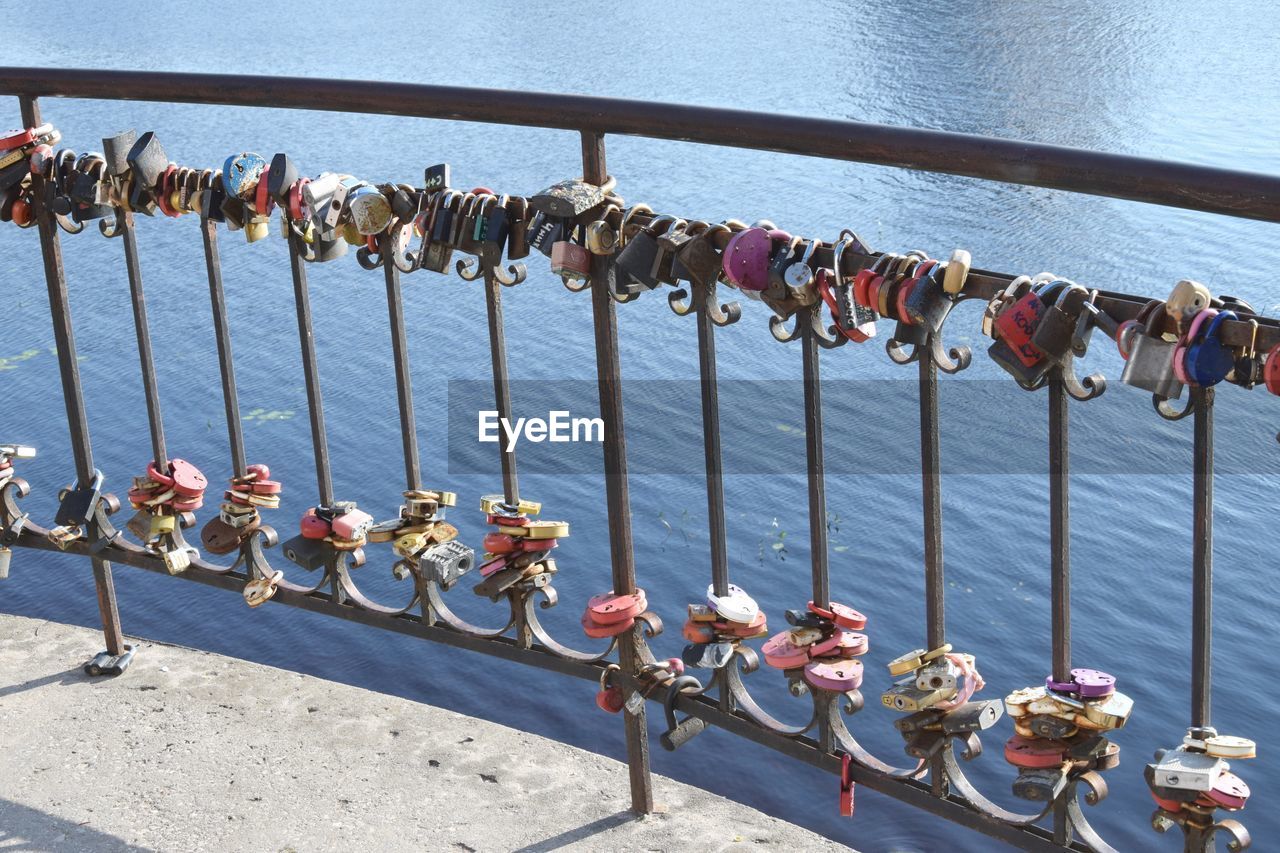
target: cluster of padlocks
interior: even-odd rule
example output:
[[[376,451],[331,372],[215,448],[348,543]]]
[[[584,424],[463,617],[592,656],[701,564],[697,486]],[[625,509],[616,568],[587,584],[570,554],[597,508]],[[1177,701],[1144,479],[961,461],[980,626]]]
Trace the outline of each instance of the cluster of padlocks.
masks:
[[[175,458],[158,464],[154,459],[148,466],[145,475],[134,478],[133,484],[128,493],[130,504],[137,512],[127,525],[127,529],[137,537],[146,547],[155,549],[162,557],[170,574],[179,574],[191,565],[191,552],[181,541],[174,538],[178,525],[178,516],[184,513],[193,513],[203,505],[203,495],[208,483],[202,472],[186,460]]]
[[[1119,747],[1106,738],[1104,734],[1125,726],[1133,707],[1132,699],[1115,689],[1116,678],[1108,674],[1090,668],[1071,669],[1069,681],[1057,681],[1050,675],[1044,685],[1017,690],[1007,696],[1005,702],[1007,712],[1014,722],[1015,734],[1005,745],[1005,759],[1019,770],[1013,793],[1029,800],[1052,801],[1067,784],[1069,773],[1108,770],[1119,764]]]
[[[341,173],[305,177],[286,154],[234,153],[217,169],[196,169],[171,162],[154,133],[125,132],[103,140],[103,153],[55,150],[59,132],[47,125],[0,134],[0,220],[29,228],[42,205],[65,231],[74,233],[96,218],[107,235],[122,212],[177,217],[192,211],[255,242],[269,235],[270,216],[279,213],[279,229],[306,262],[330,262],[353,248],[366,269],[390,263],[402,272],[448,272],[455,251],[477,258],[475,266],[510,284],[501,262],[541,253],[565,284],[575,290],[597,274],[615,301],[627,302],[664,285],[712,289],[721,283],[770,308],[779,320],[826,309],[831,333],[858,343],[876,336],[878,319],[896,323],[891,341],[922,346],[937,336],[971,280],[970,253],[957,249],[944,262],[919,251],[875,254],[850,230],[832,242],[792,235],[767,221],[711,223],[658,214],[644,204],[626,205],[611,180],[600,186],[577,179],[558,182],[529,197],[453,188],[447,163],[425,169],[423,186],[369,182]],[[1016,277],[989,299],[981,322],[991,359],[1030,390],[1086,352],[1094,328],[1113,338],[1126,362],[1121,380],[1165,400],[1179,399],[1185,387],[1209,387],[1225,381],[1280,393],[1280,343],[1264,353],[1257,345],[1258,323],[1249,304],[1185,279],[1163,301],[1151,300],[1135,318],[1118,323],[1099,304],[1099,292],[1050,273]],[[1078,775],[1116,766],[1119,750],[1105,735],[1125,725],[1133,704],[1104,672],[1076,668],[1068,680],[1012,692],[1004,702],[1016,732],[1005,746],[1005,758],[1019,770],[1013,793],[1030,800],[1053,802]],[[398,517],[381,523],[346,500],[310,508],[281,552],[297,566],[314,571],[371,543],[389,543],[399,559],[392,572],[449,590],[478,563],[444,515],[457,496],[439,490],[409,490]],[[984,686],[973,657],[944,646],[911,651],[887,664],[895,683],[881,695],[882,705],[904,714],[895,721],[910,756],[935,758],[951,737],[969,737],[1000,719],[1000,702],[972,698]],[[662,744],[672,749],[700,729],[700,719],[675,720],[674,699],[703,689],[684,666],[721,671],[748,640],[767,636],[766,616],[751,597],[732,584],[720,595],[712,584],[703,603],[689,604],[683,635],[689,643],[681,657],[642,665],[630,699],[605,668],[597,702],[615,712],[666,687],[668,727]],[[862,683],[866,617],[847,606],[812,602],[785,615],[790,628],[763,643],[764,661],[815,692],[854,695]],[[1206,822],[1214,810],[1243,808],[1249,792],[1227,761],[1254,757],[1254,744],[1200,727],[1146,768],[1147,781],[1165,820]],[[485,536],[475,593],[495,600],[546,586],[557,569],[549,554],[570,531],[565,522],[537,520],[540,504],[486,495],[479,504],[493,530]],[[196,553],[179,536],[207,485],[198,470],[180,458],[151,464],[128,494],[138,512],[127,528],[174,573],[187,569]],[[242,550],[260,526],[259,509],[278,507],[280,486],[260,464],[232,478],[218,516],[205,524],[201,539],[210,554]],[[634,628],[649,606],[643,590],[592,597],[581,620],[587,636],[612,639]],[[64,548],[85,536],[103,498],[101,471],[64,490],[50,540]],[[252,607],[271,599],[283,573],[250,579],[244,596]],[[34,456],[32,448],[0,444],[0,489],[13,477],[13,460]],[[0,578],[8,572],[9,547],[22,530],[22,519],[8,523],[0,540]],[[1254,332],[1252,342],[1227,344],[1222,330],[1245,315]],[[852,783],[846,754],[840,808],[852,812]]]
[[[501,495],[492,495],[481,498],[481,510],[486,513],[486,522],[497,529],[484,537],[484,560],[479,570],[483,579],[475,588],[475,594],[495,599],[514,588],[533,589],[546,586],[557,571],[556,561],[550,557],[550,551],[558,546],[559,539],[569,536],[568,522],[536,519],[531,517],[541,513],[541,503],[525,500],[512,504]]]
[[[716,595],[714,583],[708,587],[705,604],[689,603],[682,634],[689,644],[683,649],[682,660],[687,666],[715,670],[726,664],[744,640],[767,636],[767,618],[754,599],[739,587],[728,583],[725,595]]]
[[[856,658],[867,653],[869,646],[868,636],[860,631],[866,626],[866,617],[852,608],[832,601],[824,606],[811,601],[805,609],[790,609],[784,614],[791,629],[772,636],[762,647],[765,663],[783,671],[791,678],[799,678],[812,687],[839,693],[855,690],[860,686],[863,676],[863,666]]]
[[[201,540],[206,550],[215,555],[224,555],[237,551],[248,538],[259,529],[261,522],[260,509],[277,509],[280,504],[282,483],[270,479],[270,469],[264,464],[252,464],[247,466],[244,474],[230,477],[230,488],[224,492],[219,515],[206,523],[201,532]]]
[[[1212,816],[1216,808],[1234,812],[1244,807],[1250,794],[1249,786],[1233,772],[1227,759],[1244,760],[1256,757],[1256,745],[1252,740],[1240,737],[1221,735],[1212,727],[1189,727],[1182,744],[1172,749],[1158,750],[1155,754],[1155,762],[1147,765],[1144,772],[1154,800],[1162,812],[1158,817],[1176,823],[1188,820],[1205,825],[1212,824]]]

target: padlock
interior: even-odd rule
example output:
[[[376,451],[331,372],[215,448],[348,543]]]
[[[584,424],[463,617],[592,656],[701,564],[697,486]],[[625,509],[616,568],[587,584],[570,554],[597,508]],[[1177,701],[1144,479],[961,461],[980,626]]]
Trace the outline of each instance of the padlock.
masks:
[[[148,213],[149,204],[160,177],[169,162],[166,153],[153,132],[149,131],[137,137],[126,158],[133,180],[133,190],[140,200],[129,199],[136,212]]]
[[[563,239],[571,224],[564,221],[548,217],[540,212],[535,214],[528,227],[528,243],[531,249],[537,250],[549,258],[555,244]]]
[[[680,266],[677,259],[678,253],[708,227],[707,223],[699,221],[690,222],[680,219],[657,238],[659,253],[656,257],[652,273],[654,278],[661,284],[677,285],[688,278],[687,271]]]
[[[681,658],[688,667],[702,668],[715,670],[723,667],[731,660],[736,650],[735,644],[731,642],[714,642],[712,643],[696,643],[688,645],[683,650]]]
[[[1129,334],[1128,355],[1121,377],[1122,382],[1142,389],[1164,399],[1175,400],[1181,397],[1183,384],[1176,375],[1173,360],[1177,344],[1169,341],[1150,329],[1155,329],[1154,321],[1148,320],[1146,324],[1140,322]]]
[[[436,582],[445,590],[449,590],[459,579],[473,568],[475,561],[474,550],[456,539],[431,546],[419,557],[419,566],[425,578]]]
[[[716,595],[714,584],[708,586],[706,594],[707,604],[720,615],[727,619],[737,622],[749,623],[753,621],[760,612],[757,602],[742,589],[734,584],[728,584],[725,595]]]
[[[427,194],[449,189],[450,185],[450,166],[446,162],[428,167],[424,170],[424,188]]]
[[[1073,721],[1054,716],[1042,715],[1037,714],[1023,718],[1025,722],[1018,733],[1028,736],[1057,740],[1074,736],[1079,730]]]
[[[917,670],[915,674],[916,687],[923,691],[942,689],[956,689],[959,669],[950,659],[944,657]]]
[[[1024,367],[1033,367],[1043,360],[1043,355],[1030,344],[1031,339],[1043,316],[1045,307],[1038,293],[1032,291],[1027,293],[1016,302],[1003,309],[994,319],[994,329],[1000,340],[1006,343],[1013,354]]]
[[[611,676],[616,672],[620,671],[620,667],[616,664],[609,664],[602,670],[599,681],[599,689],[596,695],[596,703],[603,710],[613,713],[620,713],[624,704],[624,697],[621,689],[611,683]]]
[[[623,293],[636,293],[658,287],[657,271],[662,262],[664,253],[658,243],[658,238],[679,221],[674,216],[657,216],[631,238],[617,255],[614,262],[615,268],[622,274],[617,277],[616,285]]]
[[[1085,703],[1084,717],[1093,727],[1109,730],[1122,728],[1126,723],[1133,709],[1133,700],[1125,694],[1119,692],[1115,692],[1104,698],[1091,700]],[[1076,720],[1077,724],[1084,724],[1078,714]]]
[[[519,197],[511,197],[505,206],[508,227],[507,246],[507,257],[511,260],[517,260],[527,257],[530,251],[528,239],[528,231],[530,210],[526,199]]]
[[[283,571],[276,570],[272,572],[270,576],[255,578],[247,582],[242,593],[247,605],[252,608],[258,607],[265,603],[275,595],[279,583],[283,578]]]
[[[1156,751],[1155,762],[1152,766],[1153,784],[1160,787],[1202,792],[1212,790],[1222,773],[1229,768],[1224,760],[1201,753],[1189,751],[1184,746],[1169,750]]]
[[[118,178],[124,175],[130,168],[129,155],[137,139],[136,131],[128,130],[119,133],[114,136],[102,139],[102,144],[106,170],[113,177]]]
[[[906,740],[904,750],[909,756],[922,760],[929,760],[939,754],[947,742],[947,737],[942,732],[926,730],[920,730],[911,734]]]
[[[308,571],[313,571],[324,566],[333,555],[333,550],[324,539],[313,539],[300,535],[294,537],[282,544],[281,548],[285,558]]]
[[[1244,781],[1230,771],[1224,771],[1219,777],[1213,788],[1196,799],[1196,803],[1202,805],[1223,808],[1230,811],[1239,810],[1245,806],[1250,795],[1250,789]]]
[[[1237,320],[1238,316],[1233,311],[1225,310],[1211,318],[1206,329],[1199,338],[1184,345],[1182,349],[1182,364],[1184,372],[1191,381],[1202,387],[1210,387],[1222,381],[1235,368],[1235,358],[1232,352],[1222,344],[1219,335],[1220,326],[1228,320]]]
[[[391,222],[392,214],[390,202],[382,192],[371,186],[365,185],[357,188],[349,196],[347,202],[351,224],[361,236],[377,235],[385,231]]]
[[[999,699],[967,702],[946,713],[941,722],[943,732],[950,735],[974,732],[988,729],[998,721],[1002,714],[1002,707]]]
[[[704,720],[691,715],[677,721],[675,703],[681,694],[687,692],[702,693],[703,687],[696,677],[679,674],[666,683],[666,694],[664,698],[664,714],[667,725],[667,731],[660,735],[659,741],[665,750],[674,751],[705,729],[707,724]]]
[[[1012,784],[1012,791],[1014,795],[1023,799],[1039,802],[1053,802],[1065,788],[1067,783],[1067,775],[1063,769],[1025,769],[1020,772]]]
[[[331,525],[333,536],[343,539],[352,540],[364,538],[373,522],[372,516],[362,510],[354,509],[333,518]]]
[[[588,249],[574,241],[571,235],[565,234],[563,239],[559,240],[553,245],[551,255],[551,271],[566,281],[578,281],[588,279],[591,272],[592,256]]]
[[[904,310],[911,325],[921,327],[931,333],[938,332],[955,304],[955,298],[946,288],[948,277],[955,278],[951,265],[957,263],[955,257],[963,250],[958,250],[952,261],[945,265],[936,264],[927,270],[926,274],[919,278],[903,301]]]
[[[1057,361],[1071,352],[1072,341],[1089,292],[1073,283],[1066,283],[1053,291],[1057,298],[1050,298],[1051,286],[1042,291],[1041,298],[1045,305],[1043,314],[1030,339],[1031,346],[1050,360]]]
[[[1165,314],[1174,322],[1174,329],[1180,333],[1186,330],[1195,315],[1210,307],[1213,301],[1211,293],[1205,285],[1191,280],[1181,280],[1174,287],[1164,305]]]
[[[510,230],[508,209],[509,197],[505,195],[499,198],[491,198],[483,209],[482,218],[477,220],[477,228],[474,235],[479,243],[481,257],[487,266],[495,266],[500,263],[504,252],[507,248]]]
[[[224,191],[229,195],[245,200],[252,198],[257,188],[261,175],[267,167],[266,161],[255,152],[242,152],[229,156],[224,162],[222,173]]]
[[[923,710],[931,707],[939,702],[947,700],[955,696],[956,688],[920,690],[916,686],[914,678],[907,678],[898,682],[881,696],[883,706],[905,712],[911,712]]]
[[[172,575],[180,574],[190,567],[192,560],[192,551],[186,548],[173,548],[161,551],[162,561],[167,571]]]
[[[619,229],[621,221],[621,209],[615,204],[609,204],[596,220],[587,225],[584,231],[584,241],[587,248],[592,254],[601,255],[611,255],[618,249],[620,244]]]
[[[606,195],[612,191],[617,182],[610,176],[603,185],[595,185],[580,179],[562,181],[532,196],[527,200],[533,209],[551,218],[572,220],[584,215],[592,209],[604,203]]]

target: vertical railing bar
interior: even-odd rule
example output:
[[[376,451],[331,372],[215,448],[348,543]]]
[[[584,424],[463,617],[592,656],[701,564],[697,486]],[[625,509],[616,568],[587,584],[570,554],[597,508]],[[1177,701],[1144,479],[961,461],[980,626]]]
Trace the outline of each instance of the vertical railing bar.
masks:
[[[1069,414],[1066,387],[1060,366],[1052,371],[1047,385],[1049,431],[1048,429],[1050,513],[1052,676],[1055,681],[1070,681],[1071,657],[1070,522],[1069,487]],[[1065,845],[1071,841],[1072,829],[1066,800],[1058,800],[1053,808],[1053,829],[1055,843]]]
[[[132,211],[119,208],[117,215],[120,233],[123,241],[138,352],[154,460],[157,468],[162,473],[167,473],[168,463],[160,401],[138,253]]]
[[[93,458],[69,303],[69,298],[58,235],[53,217],[45,202],[45,180],[37,174],[33,179],[36,215],[61,383],[78,483],[87,487],[94,478]],[[94,556],[91,560],[106,648],[109,655],[118,656],[125,651],[110,562]],[[37,127],[43,122],[37,97],[24,95],[18,98],[24,127]],[[97,535],[96,520],[90,522],[90,535]]]
[[[821,397],[819,356],[820,350],[811,314],[812,309],[804,309],[796,320],[803,326],[802,346],[806,451],[811,560],[812,592],[814,603],[823,608],[830,603],[829,561],[825,487],[822,408]]]
[[[217,239],[217,223],[207,217],[201,217],[201,229],[221,379],[228,437],[234,475],[238,477],[246,474],[247,459],[245,453],[242,424],[240,415],[232,349]]]
[[[308,290],[307,278],[299,235],[290,229],[289,238],[290,260],[303,365],[318,489],[319,503],[332,504],[334,500],[326,430]]]
[[[1191,702],[1191,724],[1196,727],[1211,726],[1211,685],[1213,530],[1214,435],[1213,413],[1215,390],[1211,388],[1192,388],[1194,438],[1193,525],[1192,633]]]
[[[605,481],[611,553],[613,589],[618,594],[634,593],[636,586],[627,469],[620,366],[615,305],[608,288],[608,256],[592,255],[591,290],[600,410],[604,425],[604,447]],[[628,763],[633,812],[644,815],[653,811],[652,779],[650,774],[646,718],[643,704],[638,714],[624,713]],[[608,177],[603,133],[583,130],[581,136],[584,181],[603,186]],[[619,636],[619,662],[625,672],[635,673],[646,651],[638,622],[635,628]]]
[[[714,325],[708,309],[709,299],[703,297],[695,285],[695,297],[698,301],[696,316],[698,343],[705,467],[712,583],[716,596],[727,595],[729,582],[719,410]]]
[[[919,394],[924,556],[925,568],[926,646],[935,649],[945,644],[945,580],[944,576],[938,388],[938,367],[926,346],[919,356]],[[945,767],[945,754],[937,754],[930,762],[931,791],[935,796],[946,797],[949,788]],[[942,749],[949,751],[952,747],[949,741]]]
[[[926,643],[929,648],[937,648],[945,643],[945,591],[941,505],[941,481],[939,440],[938,369],[929,352],[920,355],[919,364],[920,440],[921,452],[926,614]]]
[[[1050,510],[1052,645],[1052,676],[1055,681],[1066,682],[1070,680],[1071,657],[1070,522],[1069,489],[1069,418],[1066,387],[1059,368],[1054,371],[1048,383]]]
[[[490,266],[484,270],[484,279],[495,404],[499,421],[512,419],[510,389],[501,294],[502,285],[498,279],[494,268]],[[519,492],[515,452],[513,448],[508,450],[505,435],[498,442],[503,482],[504,500],[512,506],[519,503]]]
[[[412,387],[412,381],[399,271],[391,260],[391,241],[389,237],[383,237],[382,252],[394,364],[397,386],[397,399],[399,411],[407,490],[421,490],[420,465]]]

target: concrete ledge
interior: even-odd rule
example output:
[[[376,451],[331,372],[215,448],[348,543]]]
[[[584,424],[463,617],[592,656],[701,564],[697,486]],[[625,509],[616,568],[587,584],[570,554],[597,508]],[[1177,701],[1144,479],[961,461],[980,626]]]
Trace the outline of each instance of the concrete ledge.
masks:
[[[122,677],[90,679],[79,668],[102,644],[97,631],[0,614],[0,850],[100,851],[191,850],[491,851],[629,850],[846,849],[815,834],[688,785],[655,776],[656,797],[669,811],[638,820],[629,815],[625,764],[563,744],[442,709],[217,655],[135,640],[139,655]]]

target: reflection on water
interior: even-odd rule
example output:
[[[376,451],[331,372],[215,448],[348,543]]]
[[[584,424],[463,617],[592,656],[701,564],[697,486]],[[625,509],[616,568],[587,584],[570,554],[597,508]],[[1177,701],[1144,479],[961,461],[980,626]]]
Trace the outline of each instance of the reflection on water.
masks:
[[[154,3],[134,16],[66,16],[55,26],[6,1],[6,63],[295,74],[580,92],[848,118],[1008,136],[1272,172],[1280,169],[1275,123],[1280,29],[1269,3],[1134,3],[856,2],[795,3],[783,17],[716,2],[668,12],[562,2],[553,14],[510,3],[413,14],[379,1],[355,15],[268,5],[253,8],[254,29],[342,48],[288,53],[244,37],[223,10]],[[1280,301],[1270,275],[1279,242],[1274,226],[1040,190],[763,153],[624,138],[610,139],[609,165],[627,199],[706,218],[767,216],[793,232],[829,236],[852,226],[877,248],[971,249],[977,266],[1029,273],[1050,269],[1095,286],[1163,294],[1178,277],[1194,277],[1274,313]],[[1160,423],[1137,391],[1116,384],[1101,400],[1072,408],[1075,660],[1114,672],[1139,705],[1096,820],[1119,849],[1178,846],[1151,833],[1141,763],[1186,726],[1190,539],[1190,423]],[[966,375],[941,387],[949,635],[959,647],[977,651],[991,697],[1040,680],[1049,662],[1044,398],[988,387],[1001,373],[980,353]],[[619,722],[595,711],[590,686],[278,607],[249,612],[237,598],[123,569],[117,581],[128,630],[437,703],[621,756]],[[158,130],[172,158],[213,165],[235,150],[289,151],[304,171],[347,170],[378,180],[417,180],[424,166],[447,158],[458,181],[527,193],[581,170],[574,134],[404,119],[182,106],[46,101],[45,112],[80,151],[127,125]],[[834,594],[871,615],[868,692],[888,685],[880,664],[922,640],[922,561],[913,377],[870,345],[824,356]],[[1275,846],[1280,819],[1260,805],[1280,794],[1268,761],[1280,742],[1245,690],[1273,666],[1256,642],[1270,626],[1277,585],[1267,507],[1276,504],[1276,400],[1230,388],[1220,395],[1219,442],[1230,472],[1218,479],[1216,725],[1260,739],[1262,758],[1243,768],[1257,804],[1245,814],[1259,850]],[[310,271],[337,493],[380,515],[395,511],[402,474],[382,282],[349,260]],[[249,453],[285,480],[282,530],[315,500],[306,417],[302,380],[286,255],[279,240],[250,246],[230,234],[222,250]],[[743,404],[727,384],[723,423],[729,456],[766,462],[726,480],[731,572],[775,616],[805,600],[808,585],[805,483],[791,463],[803,447],[797,387],[778,391],[769,410]],[[227,454],[200,246],[193,220],[145,222],[139,234],[170,446],[218,480]],[[993,844],[867,792],[853,823],[837,818],[834,780],[715,731],[673,756],[655,751],[655,768],[812,827],[864,850],[990,850]],[[704,586],[708,556],[695,405],[645,399],[641,381],[627,423],[635,448],[662,462],[631,478],[637,561],[652,604],[671,621]],[[97,461],[118,492],[149,453],[120,247],[88,234],[63,240]],[[472,542],[484,531],[473,497],[497,487],[496,474],[451,469],[449,381],[488,378],[483,296],[478,286],[421,274],[405,280],[425,478],[465,496],[456,523]],[[0,228],[0,273],[7,289],[0,358],[4,437],[40,444],[31,510],[47,515],[70,466],[35,233]],[[512,373],[521,380],[592,380],[590,308],[541,269],[505,296]],[[547,618],[567,638],[578,637],[576,604],[609,583],[602,480],[591,469],[521,473],[523,491],[575,525],[559,557],[561,601]],[[653,297],[619,310],[624,373],[631,380],[688,380],[697,376],[694,326]],[[97,618],[87,568],[66,556],[18,554],[0,608],[89,624]],[[723,379],[799,380],[798,347],[773,343],[760,305],[748,305],[744,321],[717,334]],[[880,756],[905,759],[889,713],[870,702],[854,726]],[[1005,723],[970,771],[1005,804],[1012,772],[998,757]],[[763,705],[789,719],[801,711],[775,671],[750,676]],[[408,594],[375,559],[357,579],[388,603]],[[976,308],[957,311],[948,336],[980,347]],[[493,621],[493,606],[459,588],[456,608],[481,625]],[[516,414],[542,414],[548,401],[517,386]],[[1119,357],[1096,345],[1089,366],[1117,378]],[[672,654],[682,641],[665,635],[657,648]]]

